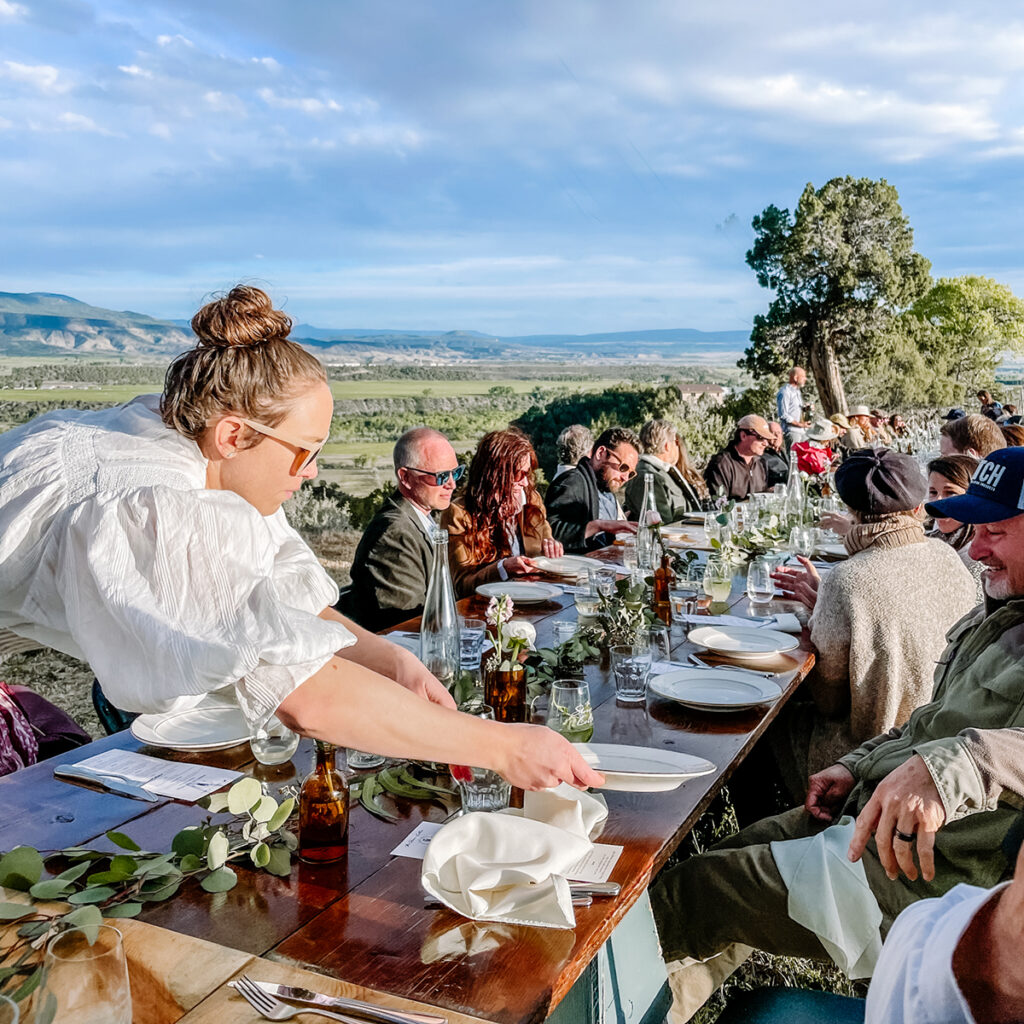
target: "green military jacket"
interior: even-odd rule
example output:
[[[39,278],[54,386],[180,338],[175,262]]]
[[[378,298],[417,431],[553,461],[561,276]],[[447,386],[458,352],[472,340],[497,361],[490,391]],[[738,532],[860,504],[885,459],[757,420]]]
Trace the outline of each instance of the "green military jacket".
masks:
[[[922,757],[935,783],[946,811],[946,824],[936,833],[935,852],[936,877],[932,883],[900,881],[918,897],[937,896],[961,882],[990,888],[1013,871],[1000,845],[1024,804],[1024,597],[980,606],[956,623],[947,634],[948,644],[937,665],[932,702],[915,710],[905,725],[869,741],[839,761],[853,773],[857,781],[843,812],[857,815],[881,780],[916,753]]]

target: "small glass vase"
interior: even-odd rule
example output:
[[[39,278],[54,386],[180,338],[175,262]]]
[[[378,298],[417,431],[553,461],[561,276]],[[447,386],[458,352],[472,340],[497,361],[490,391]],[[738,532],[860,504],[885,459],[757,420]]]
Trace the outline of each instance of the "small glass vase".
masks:
[[[494,710],[495,719],[500,722],[511,723],[521,723],[527,720],[526,668],[518,662],[510,663],[506,661],[499,668],[484,668],[484,702]]]
[[[299,799],[299,816],[298,855],[301,860],[312,863],[331,863],[343,859],[347,852],[347,838],[349,811],[349,789],[345,777],[336,767],[336,747],[317,739],[315,743],[315,764],[313,770],[302,782]]]

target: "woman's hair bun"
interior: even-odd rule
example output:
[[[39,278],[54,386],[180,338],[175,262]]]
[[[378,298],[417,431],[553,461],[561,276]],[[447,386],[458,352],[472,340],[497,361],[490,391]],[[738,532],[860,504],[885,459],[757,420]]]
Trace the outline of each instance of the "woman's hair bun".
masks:
[[[272,340],[283,340],[287,338],[292,326],[292,320],[287,314],[274,308],[270,297],[258,287],[238,285],[225,294],[206,304],[191,319],[192,330],[199,339],[199,347],[224,348],[235,346],[249,346]]]

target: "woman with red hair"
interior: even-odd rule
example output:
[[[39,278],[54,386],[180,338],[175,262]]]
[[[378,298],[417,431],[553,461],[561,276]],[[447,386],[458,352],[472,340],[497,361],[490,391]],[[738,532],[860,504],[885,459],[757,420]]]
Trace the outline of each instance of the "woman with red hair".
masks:
[[[536,571],[531,557],[542,555],[555,558],[563,554],[563,546],[553,539],[543,503],[535,487],[536,454],[527,436],[515,428],[489,432],[481,440],[470,464],[465,492],[441,516],[441,526],[448,531],[450,563],[457,597],[470,596],[480,584],[502,580]]]

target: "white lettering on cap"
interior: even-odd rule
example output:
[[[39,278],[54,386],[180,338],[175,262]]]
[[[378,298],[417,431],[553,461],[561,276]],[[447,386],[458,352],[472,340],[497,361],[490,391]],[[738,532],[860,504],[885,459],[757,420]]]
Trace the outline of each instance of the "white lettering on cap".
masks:
[[[987,461],[982,461],[979,465],[971,482],[994,492],[1005,472],[1006,466]]]

